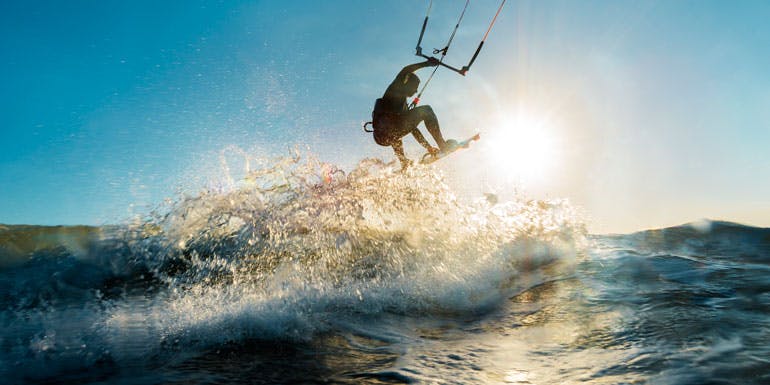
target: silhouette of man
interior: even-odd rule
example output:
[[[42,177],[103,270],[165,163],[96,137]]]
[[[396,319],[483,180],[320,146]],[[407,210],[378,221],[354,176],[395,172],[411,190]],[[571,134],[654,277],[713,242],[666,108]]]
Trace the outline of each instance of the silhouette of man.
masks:
[[[410,109],[407,104],[407,99],[416,93],[420,82],[419,78],[413,72],[421,68],[439,65],[439,61],[433,57],[426,61],[405,66],[398,74],[386,90],[382,97],[376,101],[372,117],[374,131],[373,135],[377,144],[392,147],[402,166],[403,171],[413,163],[404,154],[402,138],[411,133],[414,137],[430,154],[434,155],[446,149],[448,145],[442,136],[437,118],[432,108],[428,105],[421,106]],[[438,148],[432,146],[424,137],[417,127],[420,122],[424,122],[426,128],[436,142]]]

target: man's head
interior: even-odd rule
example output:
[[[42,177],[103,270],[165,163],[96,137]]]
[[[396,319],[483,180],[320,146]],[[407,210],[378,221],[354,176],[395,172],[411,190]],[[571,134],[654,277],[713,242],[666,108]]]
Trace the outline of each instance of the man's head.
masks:
[[[408,97],[413,95],[416,93],[420,83],[418,76],[412,73],[407,73],[403,81],[402,88],[401,88],[405,96]]]

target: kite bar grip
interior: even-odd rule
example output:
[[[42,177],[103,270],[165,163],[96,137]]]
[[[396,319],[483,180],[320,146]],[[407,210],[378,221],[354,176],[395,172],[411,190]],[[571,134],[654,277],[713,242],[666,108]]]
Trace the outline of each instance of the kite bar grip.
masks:
[[[432,59],[438,61],[438,64],[453,71],[458,73],[459,74],[464,76],[466,72],[462,70],[451,66],[434,57],[425,55],[421,53],[418,53],[417,55],[429,60]]]

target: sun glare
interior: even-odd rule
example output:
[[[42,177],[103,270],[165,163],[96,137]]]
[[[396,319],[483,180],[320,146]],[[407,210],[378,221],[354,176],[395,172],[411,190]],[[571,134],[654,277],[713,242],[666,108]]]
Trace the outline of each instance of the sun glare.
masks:
[[[498,175],[509,180],[531,185],[547,180],[551,175],[553,166],[557,163],[558,154],[552,126],[543,118],[518,113],[514,115],[503,116],[487,136],[490,140],[486,141],[488,161],[494,165]]]

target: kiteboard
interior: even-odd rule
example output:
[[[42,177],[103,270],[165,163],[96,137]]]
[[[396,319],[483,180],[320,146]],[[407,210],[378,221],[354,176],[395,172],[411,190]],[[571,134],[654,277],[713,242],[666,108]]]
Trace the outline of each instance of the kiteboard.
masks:
[[[445,157],[454,152],[460,149],[464,149],[469,147],[471,142],[476,141],[480,139],[480,134],[478,133],[469,138],[459,142],[452,140],[447,141],[448,146],[444,150],[439,152],[434,155],[430,153],[424,154],[420,161],[421,164],[429,164],[434,162]]]

